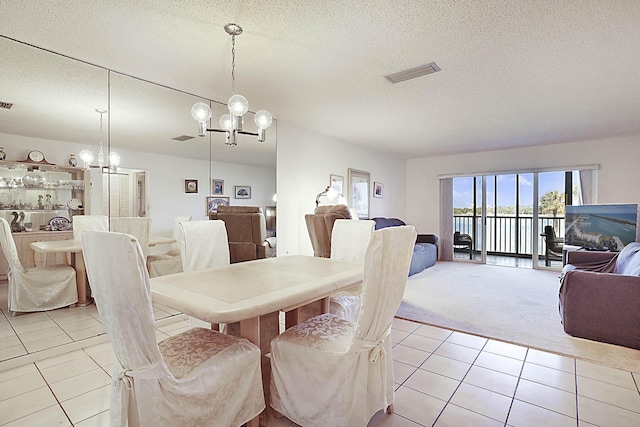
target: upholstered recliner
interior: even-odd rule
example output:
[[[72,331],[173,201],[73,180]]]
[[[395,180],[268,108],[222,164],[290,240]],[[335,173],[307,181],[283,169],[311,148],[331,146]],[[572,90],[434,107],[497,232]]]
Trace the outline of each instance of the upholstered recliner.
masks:
[[[211,213],[208,217],[212,220],[218,219],[224,221],[227,232],[231,263],[235,263],[245,261],[265,258],[265,248],[263,244],[266,237],[266,226],[265,219],[262,208],[250,206],[219,206],[216,213]]]
[[[329,258],[331,255],[331,238],[334,222],[339,219],[351,219],[352,217],[346,205],[327,205],[316,207],[314,213],[305,215],[305,220],[315,257],[322,257]]]
[[[565,332],[573,336],[640,349],[640,243],[630,243],[620,253],[591,251],[567,251],[567,264],[563,270],[559,295],[559,303],[561,319]]]

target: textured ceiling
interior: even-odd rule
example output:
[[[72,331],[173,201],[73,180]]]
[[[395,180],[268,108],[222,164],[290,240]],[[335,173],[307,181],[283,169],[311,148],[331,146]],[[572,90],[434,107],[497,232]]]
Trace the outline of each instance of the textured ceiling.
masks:
[[[245,31],[236,41],[236,90],[249,98],[251,110],[269,109],[278,120],[341,139],[408,158],[640,134],[640,2],[636,0],[580,1],[439,0],[435,1],[223,1],[41,1],[1,0],[0,5],[0,31],[2,35],[187,92],[223,101],[230,95],[230,41],[222,27],[230,21],[242,25]],[[435,61],[443,71],[394,85],[382,76]]]

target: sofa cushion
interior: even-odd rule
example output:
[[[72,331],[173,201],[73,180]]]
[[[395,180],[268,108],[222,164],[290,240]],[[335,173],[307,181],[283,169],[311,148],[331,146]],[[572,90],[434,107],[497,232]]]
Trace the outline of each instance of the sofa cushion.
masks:
[[[640,243],[634,242],[625,246],[618,255],[616,262],[615,273],[629,275],[640,276]]]
[[[372,219],[375,223],[375,230],[378,230],[384,228],[395,226],[403,226],[407,224],[403,221],[399,219],[395,218],[389,218],[377,217]]]

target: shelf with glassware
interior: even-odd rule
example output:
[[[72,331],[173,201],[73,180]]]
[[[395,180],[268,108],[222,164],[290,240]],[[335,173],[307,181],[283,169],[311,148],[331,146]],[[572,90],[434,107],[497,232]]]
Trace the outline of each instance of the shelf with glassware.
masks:
[[[83,168],[63,167],[54,165],[34,164],[23,162],[0,161],[0,215],[10,222],[13,233],[33,231],[60,231],[69,230],[72,216],[84,214],[88,209],[89,198],[85,196],[85,188],[89,188],[89,176]]]
[[[0,215],[10,223],[19,257],[25,268],[66,263],[66,254],[46,257],[40,254],[35,254],[30,247],[30,243],[36,241],[61,240],[72,239],[71,222],[73,216],[88,213],[89,192],[84,190],[90,188],[89,174],[82,168],[66,167],[40,163],[36,164],[25,161],[0,161]],[[3,253],[0,252],[0,280],[5,279],[8,265]]]

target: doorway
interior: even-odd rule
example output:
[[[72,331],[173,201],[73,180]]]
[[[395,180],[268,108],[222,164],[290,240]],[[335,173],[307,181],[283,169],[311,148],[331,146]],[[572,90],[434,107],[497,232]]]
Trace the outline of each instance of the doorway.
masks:
[[[117,172],[103,172],[103,214],[107,215],[111,218],[126,217],[147,217],[147,193],[148,195],[147,186],[148,179],[146,170],[122,168],[118,168]]]

